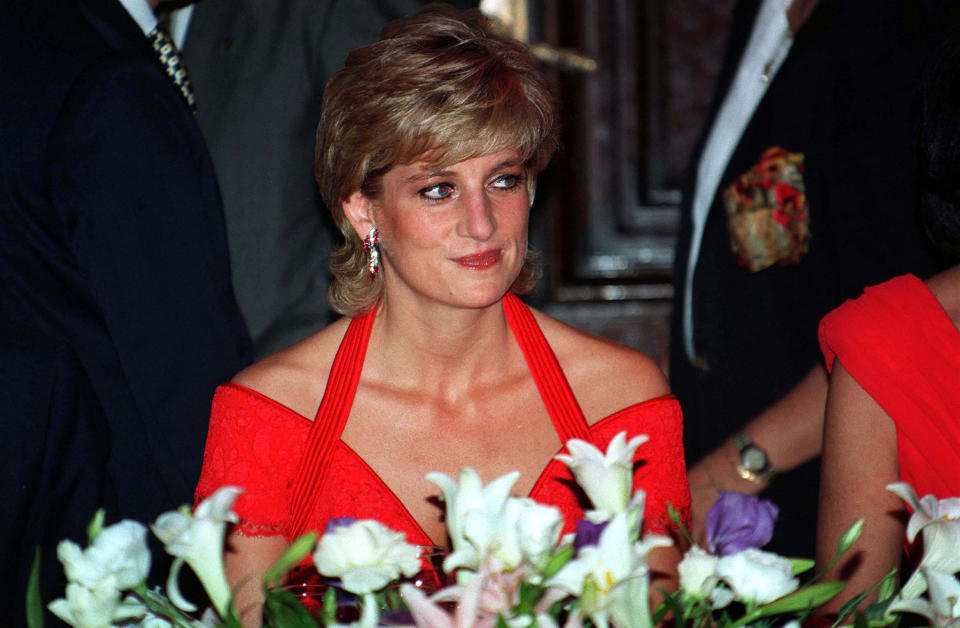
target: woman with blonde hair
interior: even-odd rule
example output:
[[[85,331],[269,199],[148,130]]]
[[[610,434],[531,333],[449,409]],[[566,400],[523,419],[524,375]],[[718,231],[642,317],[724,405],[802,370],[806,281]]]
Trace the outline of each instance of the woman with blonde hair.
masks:
[[[479,14],[433,5],[385,27],[380,41],[352,52],[326,89],[317,140],[316,167],[320,191],[346,241],[334,254],[331,303],[344,317],[315,335],[244,370],[216,392],[198,500],[227,483],[245,488],[234,507],[242,520],[229,537],[226,558],[231,583],[255,582],[294,537],[340,517],[373,518],[405,534],[408,543],[447,545],[438,491],[423,475],[434,470],[454,476],[463,465],[475,468],[486,482],[515,469],[521,473],[514,492],[560,508],[570,532],[584,512],[564,466],[554,458],[570,437],[582,438],[602,448],[620,431],[651,436],[636,454],[635,486],[646,490],[646,528],[660,532],[668,529],[667,502],[685,514],[690,504],[682,453],[680,409],[655,363],[634,350],[586,334],[525,306],[516,295],[530,291],[540,273],[526,239],[535,178],[548,162],[557,145],[556,106],[549,87],[523,45],[490,33]],[[649,557],[654,571],[670,578],[678,558],[674,548],[659,548]],[[259,619],[257,586],[246,586],[238,596],[250,622]]]

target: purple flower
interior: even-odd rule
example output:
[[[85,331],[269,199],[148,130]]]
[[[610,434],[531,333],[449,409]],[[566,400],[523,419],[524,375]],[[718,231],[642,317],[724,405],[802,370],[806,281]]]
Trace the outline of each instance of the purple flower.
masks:
[[[711,552],[720,556],[731,555],[748,548],[760,548],[771,540],[779,510],[770,500],[762,500],[755,496],[729,491],[721,491],[720,496],[711,508],[706,517],[706,530],[708,546]]]
[[[575,533],[574,540],[574,549],[578,552],[582,547],[598,545],[601,534],[609,522],[594,523],[584,519],[578,522]]]
[[[332,533],[335,529],[341,526],[347,526],[357,521],[354,517],[343,517],[341,518],[335,518],[328,520],[328,521],[325,527],[324,534]]]

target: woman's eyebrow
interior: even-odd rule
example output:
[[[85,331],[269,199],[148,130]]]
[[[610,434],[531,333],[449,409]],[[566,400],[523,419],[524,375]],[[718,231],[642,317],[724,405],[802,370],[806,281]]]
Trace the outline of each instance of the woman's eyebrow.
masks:
[[[409,182],[418,181],[438,177],[450,176],[454,174],[454,172],[449,170],[442,170],[438,171],[434,171],[418,173],[405,178]]]

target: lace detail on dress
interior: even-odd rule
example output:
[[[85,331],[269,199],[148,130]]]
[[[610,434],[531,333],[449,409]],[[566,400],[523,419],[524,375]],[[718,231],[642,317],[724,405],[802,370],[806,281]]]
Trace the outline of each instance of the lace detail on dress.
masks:
[[[245,534],[261,536],[281,534],[290,517],[289,504],[293,480],[311,422],[277,403],[248,389],[227,383],[218,388],[214,397],[201,477],[195,493],[195,504],[225,485],[235,485],[245,490],[234,503],[234,510],[241,520],[236,529]]]

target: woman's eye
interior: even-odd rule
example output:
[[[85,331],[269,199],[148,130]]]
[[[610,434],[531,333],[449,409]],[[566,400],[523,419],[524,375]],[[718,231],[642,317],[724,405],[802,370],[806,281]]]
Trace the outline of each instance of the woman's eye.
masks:
[[[420,190],[419,194],[423,197],[429,200],[442,200],[451,196],[454,190],[452,185],[444,183],[434,184]]]
[[[519,185],[522,179],[520,175],[512,174],[504,174],[496,177],[492,182],[492,187],[503,189],[514,189]]]

